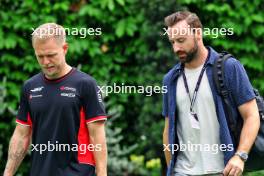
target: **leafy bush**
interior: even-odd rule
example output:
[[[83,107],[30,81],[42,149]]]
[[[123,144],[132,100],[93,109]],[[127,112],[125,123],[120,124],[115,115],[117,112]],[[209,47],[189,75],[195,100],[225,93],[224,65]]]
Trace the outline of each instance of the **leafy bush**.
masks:
[[[206,45],[211,45],[218,51],[227,50],[239,59],[245,66],[254,85],[264,94],[264,80],[262,79],[264,71],[263,46],[264,23],[263,13],[264,5],[261,0],[254,0],[250,2],[242,1],[205,1],[183,0],[179,1],[143,0],[126,0],[74,1],[66,0],[59,2],[40,0],[36,3],[32,1],[17,1],[1,0],[0,5],[0,61],[1,65],[0,70],[0,121],[0,142],[0,170],[3,170],[7,156],[8,142],[15,126],[14,119],[18,105],[19,93],[22,83],[31,76],[39,72],[39,67],[36,61],[30,40],[32,29],[46,22],[56,22],[68,28],[101,28],[102,35],[92,35],[85,38],[81,35],[76,36],[68,35],[69,50],[67,59],[70,64],[92,75],[98,82],[100,86],[107,85],[120,84],[140,86],[161,86],[162,77],[173,65],[177,63],[177,59],[171,51],[171,47],[164,33],[163,18],[179,9],[188,9],[197,13],[205,27],[211,28],[234,28],[234,36],[220,36],[214,39],[212,35],[203,37]],[[162,133],[164,121],[160,114],[162,103],[161,93],[150,96],[143,94],[110,94],[104,98],[109,112],[115,111],[107,131],[109,142],[109,170],[111,174],[122,175],[140,175],[148,173],[154,175],[162,169],[164,174],[165,164],[162,149]],[[130,160],[128,156],[140,156],[144,156],[143,162],[139,165]],[[29,158],[28,155],[18,173],[27,173]],[[155,164],[153,174],[149,167],[154,163],[159,163],[152,158],[161,158],[161,167]]]

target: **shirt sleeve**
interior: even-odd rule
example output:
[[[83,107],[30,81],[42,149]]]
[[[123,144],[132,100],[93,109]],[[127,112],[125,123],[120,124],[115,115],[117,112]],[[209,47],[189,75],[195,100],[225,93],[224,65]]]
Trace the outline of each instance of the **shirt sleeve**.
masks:
[[[104,107],[103,100],[100,90],[97,85],[95,80],[93,79],[86,79],[83,83],[82,95],[83,101],[83,106],[85,113],[86,124],[87,123],[89,123],[101,120],[106,120],[107,118]]]
[[[163,101],[162,110],[162,114],[164,117],[168,117],[168,88],[166,82],[166,77],[164,77],[163,82],[163,86],[166,86],[167,90],[164,94],[163,92]]]
[[[231,94],[234,100],[234,102],[237,107],[255,98],[255,96],[252,85],[251,84],[247,74],[242,64],[237,60],[233,58],[229,59],[228,59],[226,65],[227,70],[225,71],[226,75],[225,73],[226,78],[228,78],[228,86],[231,92]]]
[[[23,125],[30,126],[32,126],[32,122],[31,121],[29,105],[28,101],[29,95],[27,95],[26,89],[25,87],[27,86],[23,85],[22,89],[21,87],[20,100],[19,107],[17,116],[16,117],[16,123]]]

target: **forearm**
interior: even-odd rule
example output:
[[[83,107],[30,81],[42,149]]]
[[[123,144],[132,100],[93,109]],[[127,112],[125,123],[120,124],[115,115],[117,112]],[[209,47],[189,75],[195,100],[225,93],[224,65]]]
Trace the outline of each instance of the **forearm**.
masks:
[[[30,140],[28,137],[22,137],[17,135],[13,135],[13,137],[12,137],[9,145],[8,158],[4,173],[4,176],[13,176],[17,170],[19,166],[24,158],[27,152],[29,146]]]
[[[106,144],[105,139],[98,139],[93,142],[93,144],[97,146],[99,145],[100,147],[98,151],[95,150],[94,152],[94,156],[96,164],[96,175],[99,176],[106,176],[107,174],[107,148]]]
[[[104,122],[97,122],[90,124],[88,127],[90,135],[90,141],[95,147],[95,149],[93,153],[96,164],[96,175],[99,176],[107,176],[107,147],[105,133]],[[99,147],[96,147],[97,146]]]
[[[259,117],[255,117],[251,116],[253,117],[249,117],[244,120],[244,124],[241,133],[240,138],[239,145],[237,149],[237,151],[243,151],[249,153],[250,150],[252,146],[253,145],[257,135],[259,128],[260,124],[259,120],[255,120],[258,119],[259,119]]]
[[[164,147],[164,153],[166,161],[167,167],[169,165],[171,158],[171,153],[168,149]],[[169,134],[165,133],[163,135],[163,146],[166,145],[164,146],[168,146],[168,135]]]
[[[163,144],[165,157],[167,165],[168,166],[169,166],[171,158],[171,152],[169,151],[169,147],[167,147],[169,143],[168,135],[169,133],[169,119],[167,116],[165,119],[165,122],[163,134]]]

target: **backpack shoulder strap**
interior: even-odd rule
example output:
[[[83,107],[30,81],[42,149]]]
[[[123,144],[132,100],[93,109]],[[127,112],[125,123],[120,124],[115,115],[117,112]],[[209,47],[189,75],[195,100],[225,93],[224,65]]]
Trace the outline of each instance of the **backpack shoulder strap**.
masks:
[[[236,129],[236,124],[233,117],[232,112],[231,106],[229,98],[229,93],[224,82],[225,78],[224,77],[224,67],[225,61],[233,56],[227,52],[222,52],[218,54],[220,55],[219,56],[215,61],[213,67],[213,77],[216,88],[218,93],[222,98],[222,99],[224,102],[224,106],[227,120],[228,126],[231,132],[232,136],[234,142],[237,143],[239,139],[239,133]]]
[[[225,97],[227,94],[227,90],[224,83],[224,65],[225,61],[233,56],[227,52],[224,51],[224,52],[219,53],[219,57],[215,60],[213,67],[213,77],[214,81],[218,94]]]

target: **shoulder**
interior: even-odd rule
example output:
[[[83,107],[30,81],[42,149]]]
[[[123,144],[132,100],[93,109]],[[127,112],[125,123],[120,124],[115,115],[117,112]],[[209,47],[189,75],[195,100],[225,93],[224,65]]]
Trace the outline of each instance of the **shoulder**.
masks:
[[[180,63],[177,64],[166,73],[163,78],[163,84],[166,85],[168,84],[171,79],[176,73],[179,69],[180,67]]]
[[[96,82],[95,78],[90,75],[79,70],[74,71],[77,73],[75,73],[76,77],[76,80],[81,84],[89,85],[93,85],[97,83]]]
[[[225,65],[227,68],[234,67],[241,65],[240,61],[236,59],[236,58],[232,56],[231,58],[230,56],[230,58],[226,60]]]
[[[23,86],[24,88],[28,88],[35,85],[40,82],[43,78],[42,77],[42,73],[39,73],[35,75],[30,78],[24,82]]]
[[[225,61],[224,66],[226,74],[231,75],[229,74],[233,75],[233,73],[239,74],[244,73],[246,73],[244,68],[241,62],[234,57],[231,57]]]

